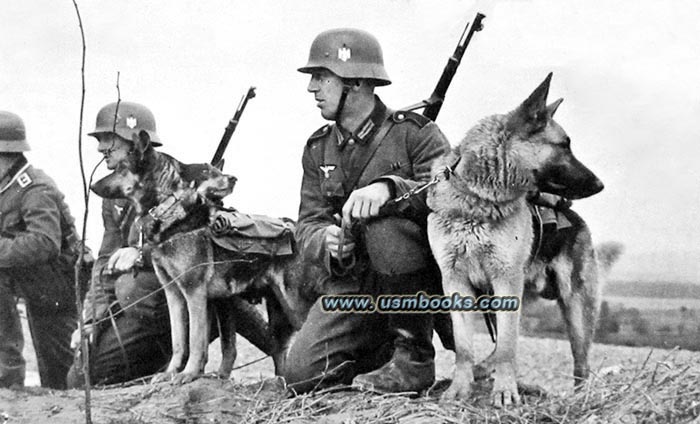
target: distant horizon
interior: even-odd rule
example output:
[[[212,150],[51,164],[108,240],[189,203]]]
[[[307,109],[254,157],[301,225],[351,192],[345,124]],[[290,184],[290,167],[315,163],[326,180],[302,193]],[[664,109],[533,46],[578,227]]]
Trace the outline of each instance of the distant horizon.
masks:
[[[677,282],[693,284],[700,284],[700,249],[696,250],[678,251],[673,252],[665,250],[636,252],[627,254],[623,253],[618,262],[614,264],[607,279],[611,281],[613,280],[655,282]]]

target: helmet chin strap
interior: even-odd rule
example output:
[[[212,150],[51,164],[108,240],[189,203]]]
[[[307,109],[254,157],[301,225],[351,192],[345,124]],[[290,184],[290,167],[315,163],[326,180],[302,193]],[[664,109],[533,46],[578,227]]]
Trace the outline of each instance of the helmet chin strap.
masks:
[[[350,82],[344,79],[343,84],[343,88],[338,104],[335,114],[334,119],[338,127],[342,127],[340,123],[341,116],[346,102],[347,96],[352,86]]]

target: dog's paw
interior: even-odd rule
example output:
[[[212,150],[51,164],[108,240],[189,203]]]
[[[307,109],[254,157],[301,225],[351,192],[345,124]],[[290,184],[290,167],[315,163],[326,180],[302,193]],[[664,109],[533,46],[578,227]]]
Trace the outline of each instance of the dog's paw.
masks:
[[[170,381],[175,373],[167,372],[161,372],[163,373],[158,373],[153,376],[151,380],[151,384],[155,384]]]
[[[216,376],[220,379],[227,379],[231,378],[232,380],[231,373],[231,368],[227,367],[220,367],[218,371],[216,372]]]
[[[494,384],[492,398],[494,406],[501,408],[520,405],[521,403],[521,399],[517,389],[516,379],[511,376],[499,376],[497,372],[494,378]]]
[[[202,374],[198,373],[188,372],[183,371],[173,376],[172,381],[172,385],[183,385],[191,382],[198,378]]]
[[[471,387],[471,383],[458,383],[453,381],[446,391],[442,394],[440,398],[440,402],[450,402],[454,401],[467,400],[471,395],[472,391]]]

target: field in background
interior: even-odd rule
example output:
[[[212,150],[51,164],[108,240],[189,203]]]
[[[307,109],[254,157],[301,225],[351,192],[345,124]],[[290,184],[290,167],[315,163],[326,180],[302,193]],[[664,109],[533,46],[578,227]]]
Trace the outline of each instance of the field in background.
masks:
[[[645,283],[637,282],[611,282],[604,288],[603,299],[595,341],[600,343],[630,346],[644,346],[669,349],[677,346],[683,349],[700,351],[700,285],[668,282]],[[523,329],[524,334],[540,337],[567,338],[565,328],[558,306],[553,302],[539,301],[524,310]],[[551,316],[556,316],[560,319],[552,320]]]

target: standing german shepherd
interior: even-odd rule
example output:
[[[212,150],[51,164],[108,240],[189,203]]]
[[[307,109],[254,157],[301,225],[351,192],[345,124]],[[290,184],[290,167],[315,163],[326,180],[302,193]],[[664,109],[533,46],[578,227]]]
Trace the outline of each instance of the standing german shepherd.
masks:
[[[456,293],[476,298],[481,294],[523,297],[524,286],[546,298],[557,299],[566,321],[574,359],[574,374],[577,384],[589,375],[588,355],[599,307],[598,268],[589,230],[583,220],[571,209],[564,213],[573,226],[559,232],[549,244],[541,249],[533,249],[533,219],[526,200],[527,193],[536,189],[574,199],[585,198],[601,191],[604,184],[573,156],[568,135],[552,118],[562,99],[546,104],[552,73],[516,110],[506,114],[487,117],[470,129],[458,147],[434,165],[434,173],[441,172],[444,166],[457,163],[450,178],[437,184],[428,195],[428,204],[434,212],[427,218],[430,245],[441,271],[445,295]],[[456,350],[456,363],[452,384],[443,395],[444,400],[469,398],[474,372],[494,373],[493,401],[496,406],[505,406],[521,402],[516,385],[516,357],[520,312],[496,312],[497,334],[496,347],[490,356],[473,369],[475,359],[473,346],[474,316],[468,312],[451,312]]]
[[[232,192],[236,179],[207,164],[183,164],[170,156],[153,150],[147,133],[142,131],[136,144],[133,159],[93,185],[92,190],[102,197],[131,199],[143,221],[144,240],[152,246],[151,257],[155,272],[164,288],[170,317],[173,354],[165,371],[154,377],[153,382],[171,380],[176,384],[188,383],[201,374],[206,363],[209,338],[210,305],[215,302],[223,357],[218,374],[229,377],[236,356],[235,335],[237,329],[257,347],[273,357],[278,372],[282,363],[285,350],[294,331],[300,327],[316,297],[315,284],[321,281],[323,270],[300,262],[300,255],[281,257],[253,257],[214,246],[208,228],[213,200],[219,200]],[[262,323],[257,310],[246,307],[242,297],[265,298],[268,314],[268,323]]]
[[[215,187],[218,194],[226,190],[227,176],[212,174],[211,178],[203,182],[198,188],[186,187],[175,192],[173,196],[151,211],[157,222],[147,237],[156,242],[152,252],[152,261],[159,279],[164,285],[171,322],[173,353],[170,363],[164,373],[155,377],[154,381],[172,380],[176,384],[189,382],[201,373],[205,365],[208,341],[207,307],[210,300],[237,297],[265,298],[269,323],[270,352],[275,364],[276,373],[280,373],[285,353],[293,333],[300,328],[318,294],[314,284],[321,281],[323,269],[301,263],[301,255],[265,256],[230,251],[215,244],[208,226],[211,213],[205,193]],[[220,374],[229,375],[236,356],[235,341],[235,330],[241,319],[218,308],[223,352]]]

